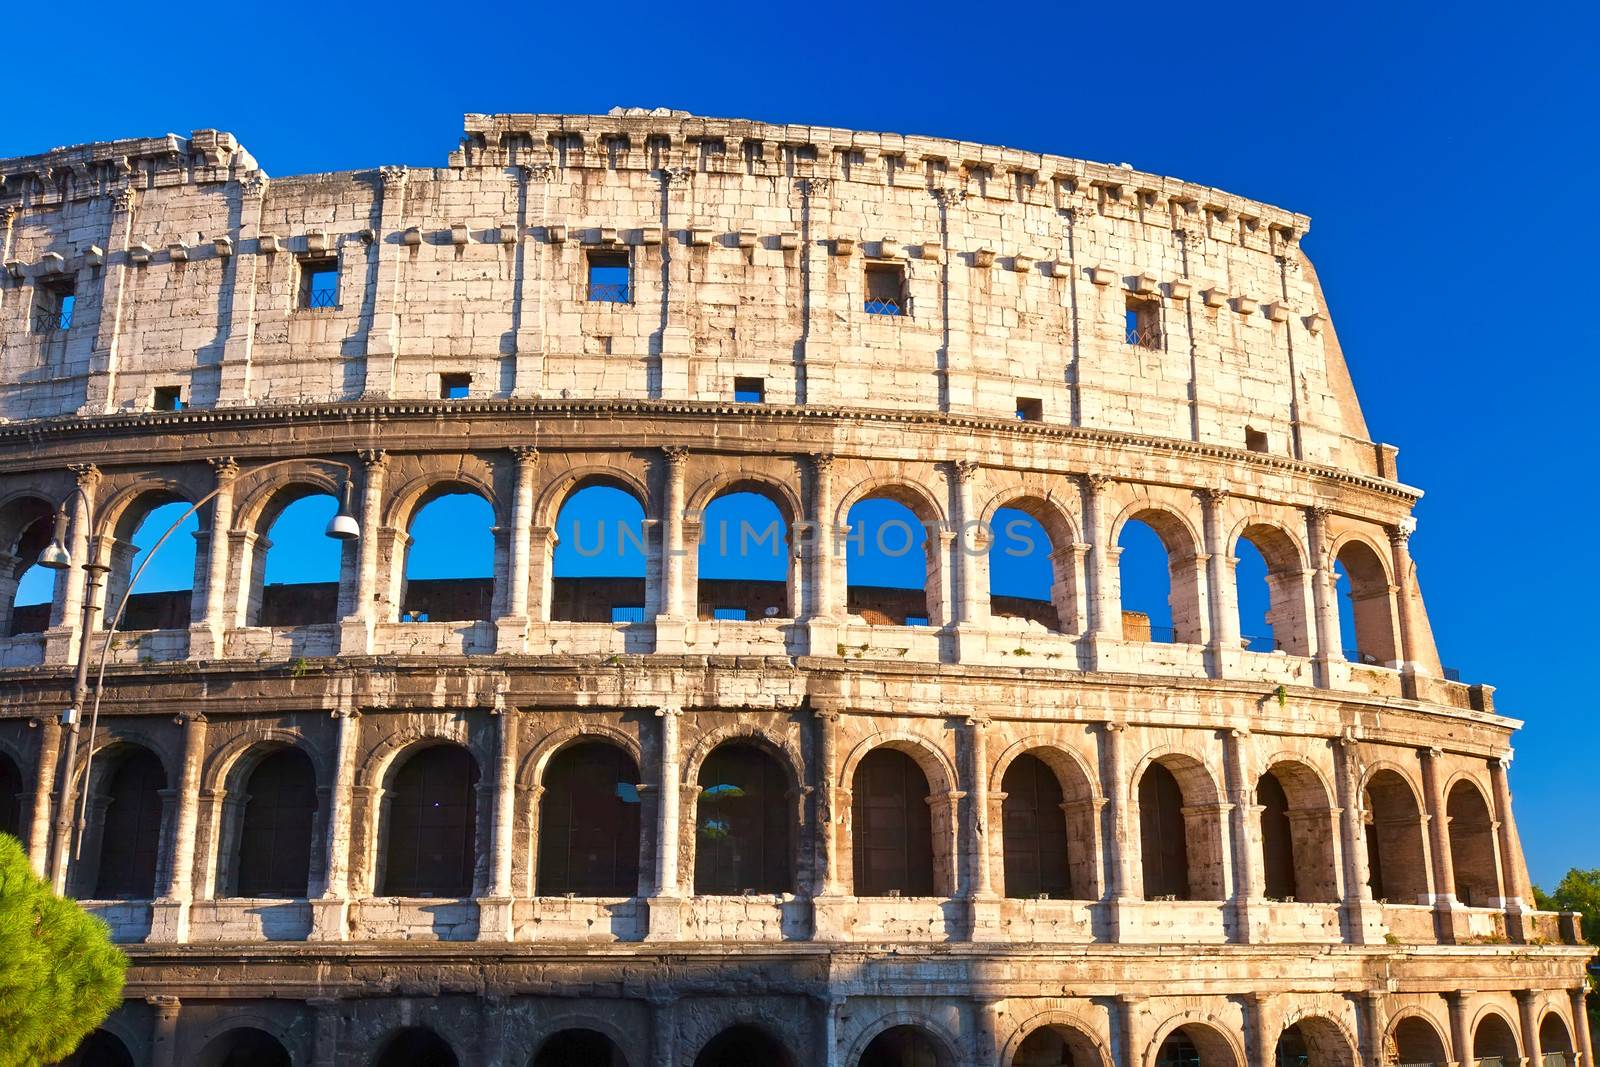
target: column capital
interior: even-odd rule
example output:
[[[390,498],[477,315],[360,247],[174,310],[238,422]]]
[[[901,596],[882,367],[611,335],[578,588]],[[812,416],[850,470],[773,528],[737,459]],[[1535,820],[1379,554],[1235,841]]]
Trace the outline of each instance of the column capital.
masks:
[[[269,179],[264,173],[257,171],[240,180],[239,184],[243,194],[248,197],[261,198],[268,187]]]
[[[1109,721],[1102,724],[1103,730],[1109,734],[1120,733],[1126,729],[1126,724],[1119,722]]]
[[[683,713],[683,708],[678,705],[662,705],[655,708],[654,713],[655,716],[664,718],[681,716]]]
[[[387,452],[382,449],[360,449],[357,453],[364,467],[370,472],[381,470],[387,463]]]
[[[1411,535],[1416,531],[1417,521],[1414,516],[1406,516],[1386,529],[1391,544],[1398,548],[1405,546]]]
[[[550,162],[522,164],[518,168],[524,180],[530,182],[551,182],[556,175],[556,166]]]
[[[676,469],[681,469],[688,459],[690,451],[686,446],[678,445],[668,445],[661,448],[661,452],[671,468]]]
[[[1333,509],[1325,504],[1314,504],[1305,508],[1308,517],[1320,523],[1325,524],[1331,517],[1333,513]]]
[[[1100,493],[1107,489],[1114,480],[1111,476],[1100,472],[1088,472],[1082,475],[1082,480],[1085,486],[1093,493]]]
[[[969,484],[982,467],[977,461],[969,459],[955,460],[952,465],[959,482],[963,484]]]
[[[91,489],[98,485],[102,475],[100,469],[94,464],[75,464],[68,468],[74,474],[77,486],[86,490]]]
[[[513,455],[519,467],[538,465],[541,453],[537,447],[528,445],[513,445],[508,449]]]
[[[1204,503],[1214,505],[1221,504],[1231,495],[1230,490],[1225,486],[1220,485],[1216,486],[1203,487],[1195,491],[1195,495]]]
[[[110,194],[114,210],[121,213],[131,212],[135,202],[135,193],[133,187],[125,186],[117,189]]]
[[[209,458],[208,462],[213,469],[216,479],[220,483],[229,483],[236,479],[240,472],[240,467],[233,456],[218,456]]]
[[[992,721],[989,717],[983,716],[970,716],[965,719],[965,725],[974,729],[982,729],[988,727]]]
[[[161,1018],[168,1019],[175,1017],[179,1012],[181,1005],[181,1001],[179,997],[171,995],[150,995],[145,997],[146,1003],[155,1009],[155,1013]]]
[[[395,192],[402,192],[408,180],[408,168],[400,165],[392,165],[380,167],[380,178],[386,195]]]
[[[830,472],[836,459],[833,453],[811,453],[810,458],[814,471],[820,474]]]
[[[827,193],[832,183],[832,179],[828,177],[809,177],[798,179],[795,183],[796,188],[804,195],[811,196]]]

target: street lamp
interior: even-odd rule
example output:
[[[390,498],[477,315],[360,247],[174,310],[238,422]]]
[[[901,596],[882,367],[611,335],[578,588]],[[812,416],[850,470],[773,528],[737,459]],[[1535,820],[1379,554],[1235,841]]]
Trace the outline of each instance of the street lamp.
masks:
[[[89,696],[88,681],[90,642],[99,584],[108,567],[99,561],[98,539],[94,536],[93,506],[80,484],[57,510],[52,540],[37,559],[40,566],[63,571],[74,564],[66,542],[68,501],[72,501],[88,546],[88,559],[83,563],[86,579],[78,637],[78,657],[71,705],[62,714],[60,723],[68,729],[65,758],[62,763],[51,857],[51,880],[57,894],[65,892],[67,852],[73,829],[71,788],[78,747],[82,709]],[[171,524],[153,544],[129,580],[105,633],[94,689],[94,701],[83,790],[77,823],[80,848],[87,807],[89,772],[93,757],[93,743],[105,670],[113,636],[119,626],[138,579],[167,539],[192,515],[223,491],[220,485],[197,501]],[[347,463],[325,459],[288,459],[270,462],[245,472],[249,476],[290,464],[319,463],[340,468],[344,472],[339,491],[339,508],[325,529],[325,535],[340,542],[359,539],[361,527],[351,512],[353,470]]]

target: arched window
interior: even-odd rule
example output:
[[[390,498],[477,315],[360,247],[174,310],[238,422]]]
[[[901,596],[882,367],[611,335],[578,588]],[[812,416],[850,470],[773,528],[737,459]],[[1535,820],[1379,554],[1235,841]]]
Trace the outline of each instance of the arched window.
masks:
[[[996,509],[992,518],[988,553],[990,614],[995,617],[1027,620],[1055,632],[1076,632],[1075,591],[1076,578],[1070,556],[1058,558],[1057,537],[1071,544],[1063,523],[1039,501],[1020,500],[1009,506]],[[1057,529],[1054,535],[1036,515],[1051,517]]]
[[[1282,651],[1303,657],[1312,653],[1312,609],[1310,580],[1299,547],[1282,529],[1264,524],[1252,524],[1245,528],[1235,545],[1235,581],[1240,632],[1245,649],[1256,652]]]
[[[753,744],[733,742],[719,746],[706,759],[701,768],[696,831],[695,892],[700,895],[732,895],[751,890],[762,893],[793,892],[790,833],[793,810],[788,798],[789,778],[775,757]]]
[[[1238,1061],[1231,1045],[1216,1029],[1205,1025],[1191,1024],[1179,1027],[1164,1040],[1157,1053],[1155,1067],[1236,1067]]]
[[[1497,1014],[1488,1014],[1481,1019],[1473,1033],[1473,1054],[1478,1067],[1516,1067],[1521,1061],[1517,1040],[1511,1027],[1504,1018]]]
[[[130,748],[110,771],[103,796],[91,800],[105,805],[100,831],[99,863],[93,895],[94,899],[148,899],[154,896],[162,826],[162,792],[167,786],[165,773],[159,758],[143,748]]]
[[[492,617],[495,567],[494,510],[487,500],[473,492],[445,490],[434,495],[414,512],[407,533],[410,541],[405,550],[404,591],[400,604],[401,622],[483,621]]]
[[[643,504],[630,492],[609,483],[587,482],[568,495],[557,514],[556,536],[550,568],[552,584],[545,602],[551,604],[550,618],[557,621],[623,623],[643,621],[656,607],[648,596]]]
[[[1157,1056],[1156,1067],[1203,1067],[1203,1062],[1199,1050],[1186,1032],[1181,1028],[1172,1034],[1162,1043]]]
[[[942,625],[937,592],[938,552],[928,550],[927,530],[918,514],[904,501],[886,496],[875,496],[856,502],[847,513],[848,538],[846,546],[847,610],[871,625]]]
[[[1341,593],[1341,629],[1346,646],[1345,656],[1354,662],[1395,667],[1399,661],[1397,621],[1388,573],[1376,552],[1364,542],[1350,541],[1341,548],[1336,557],[1335,571]]]
[[[189,628],[191,618],[191,604],[196,568],[196,536],[199,530],[198,514],[189,516],[166,539],[133,588],[119,630],[135,631]],[[131,529],[131,536],[114,546],[107,581],[105,625],[110,622],[130,582],[172,523],[178,520],[191,505],[183,501],[162,502],[144,512],[137,522],[130,521],[146,503],[143,499],[126,511],[118,530]],[[150,494],[149,500],[170,500],[170,496]]]
[[[934,891],[934,870],[931,814],[927,779],[915,761],[904,752],[881,746],[864,755],[854,772],[852,800],[852,831],[856,896],[930,896]]]
[[[532,1067],[629,1067],[626,1057],[611,1039],[597,1031],[586,1029],[568,1029],[553,1034],[542,1043],[532,1063]]]
[[[374,1067],[459,1067],[459,1060],[447,1042],[433,1031],[423,1027],[407,1027],[397,1032],[384,1043],[380,1053],[374,1062]]]
[[[1403,1019],[1394,1027],[1392,1033],[1399,1064],[1444,1064],[1448,1058],[1442,1041],[1436,1029],[1428,1021],[1416,1016],[1410,1016]]]
[[[1546,1062],[1541,1065],[1532,1065],[1532,1067],[1575,1067],[1574,1049],[1571,1035],[1565,1021],[1554,1011],[1546,1013],[1540,1025],[1539,1034],[1539,1043]]]
[[[1184,525],[1169,513],[1145,510],[1125,521],[1117,537],[1118,579],[1121,597],[1123,638],[1130,641],[1202,643],[1204,632],[1198,595],[1198,570],[1193,540]]]
[[[1461,779],[1450,789],[1446,803],[1452,864],[1457,899],[1468,906],[1483,907],[1499,906],[1501,894],[1496,861],[1496,844],[1492,818],[1482,793],[1470,782]]]
[[[313,822],[317,807],[315,774],[309,757],[298,748],[284,748],[267,756],[254,768],[246,782],[239,838],[236,895],[243,897],[302,897],[307,895]]]
[[[698,618],[705,619],[750,620],[793,616],[789,583],[792,560],[789,525],[778,505],[763,491],[738,489],[718,495],[704,510],[697,561],[698,573]]]
[[[425,748],[407,757],[391,775],[385,804],[388,823],[380,895],[458,897],[471,893],[476,855],[476,797],[479,771],[469,751],[457,745],[441,744]]]
[[[11,503],[0,516],[0,637],[44,632],[49,626],[55,586],[55,573],[35,563],[41,552],[49,543],[54,531],[54,514],[49,504],[37,498],[27,498]]]
[[[1357,1058],[1349,1040],[1340,1028],[1325,1018],[1312,1016],[1304,1018],[1284,1029],[1277,1044],[1273,1067],[1348,1067],[1356,1063]]]
[[[709,1041],[694,1061],[695,1067],[792,1067],[794,1060],[781,1043],[763,1030],[750,1025],[738,1025],[722,1031]]]
[[[1187,834],[1182,811],[1184,800],[1177,778],[1164,766],[1155,762],[1149,766],[1139,781],[1138,791],[1142,862],[1145,900],[1166,897],[1191,899]]]
[[[1257,782],[1256,799],[1261,811],[1260,835],[1265,878],[1264,895],[1274,899],[1329,903],[1337,901],[1338,893],[1332,842],[1337,832],[1326,790],[1308,765],[1285,760],[1272,766]]]
[[[1012,1067],[1100,1067],[1103,1061],[1093,1040],[1085,1034],[1071,1027],[1063,1026],[1044,1026],[1033,1031],[1024,1039],[1011,1061]]]
[[[864,1051],[859,1061],[859,1067],[951,1067],[940,1053],[938,1046],[925,1032],[913,1026],[903,1025],[889,1028],[875,1037]]]
[[[638,893],[640,813],[637,766],[627,753],[607,742],[587,741],[572,745],[557,753],[545,768],[539,821],[537,895],[556,896],[568,893],[589,897],[632,897]]]
[[[15,762],[0,753],[0,831],[20,839],[22,835],[24,787],[21,773]]]
[[[1425,858],[1421,815],[1414,793],[1406,781],[1394,771],[1380,770],[1368,780],[1364,795],[1367,824],[1365,828],[1369,870],[1369,886],[1374,899],[1391,901],[1398,904],[1424,903],[1429,891]]]
[[[243,1027],[228,1032],[209,1042],[196,1062],[196,1067],[291,1067],[291,1058],[281,1043],[271,1035],[257,1028]]]
[[[62,1062],[61,1067],[135,1067],[135,1062],[124,1043],[116,1036],[105,1030],[95,1030],[87,1036],[72,1055]]]
[[[1024,753],[1011,762],[1002,779],[1003,804],[1002,811],[1005,892],[1008,897],[1027,898],[1046,896],[1057,900],[1072,897],[1066,821],[1061,787],[1054,771],[1039,758]]]
[[[282,627],[335,622],[339,614],[339,591],[344,545],[324,533],[338,509],[338,499],[324,492],[294,497],[299,490],[291,489],[285,495],[286,504],[268,509],[265,548],[258,542],[252,561],[251,597],[246,616],[249,625]]]

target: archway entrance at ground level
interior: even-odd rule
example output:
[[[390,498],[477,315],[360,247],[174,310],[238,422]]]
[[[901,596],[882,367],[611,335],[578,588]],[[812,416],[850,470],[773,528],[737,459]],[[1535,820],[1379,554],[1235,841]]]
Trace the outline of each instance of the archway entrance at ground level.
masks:
[[[861,1055],[858,1067],[950,1067],[944,1061],[935,1042],[924,1031],[909,1025],[893,1027],[876,1036]]]
[[[794,1061],[782,1044],[763,1030],[750,1025],[738,1025],[723,1031],[710,1040],[694,1061],[696,1067],[794,1067]]]
[[[579,1028],[559,1031],[548,1038],[541,1044],[530,1067],[629,1067],[626,1057],[611,1039],[597,1031]]]

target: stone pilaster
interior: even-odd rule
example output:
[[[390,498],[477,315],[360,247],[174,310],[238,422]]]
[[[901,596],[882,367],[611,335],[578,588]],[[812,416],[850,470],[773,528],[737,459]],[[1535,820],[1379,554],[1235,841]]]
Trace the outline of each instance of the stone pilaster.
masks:
[[[377,258],[376,283],[365,354],[363,394],[370,397],[386,397],[392,394],[396,383],[400,328],[400,282],[404,261],[409,258],[410,248],[400,240],[406,219],[405,206],[408,170],[400,166],[387,166],[380,169],[382,188],[379,226],[375,246]]]
[[[1112,542],[1110,526],[1114,516],[1110,515],[1106,497],[1111,481],[1105,475],[1089,474],[1083,478],[1082,491],[1085,529],[1089,543],[1087,574],[1089,617],[1087,630],[1088,648],[1086,669],[1095,669],[1106,656],[1105,642],[1120,642],[1123,635],[1121,613],[1120,585],[1116,571],[1118,550]]]
[[[361,512],[361,536],[358,542],[354,597],[349,612],[341,619],[339,652],[343,655],[364,655],[372,652],[381,577],[379,565],[382,536],[382,513],[386,456],[382,450],[368,450],[361,453],[363,468]]]
[[[1230,552],[1222,522],[1222,515],[1229,493],[1225,488],[1211,487],[1196,494],[1202,506],[1210,632],[1209,655],[1213,677],[1228,677],[1237,674],[1241,647],[1235,571],[1237,560]]]
[[[534,502],[534,485],[539,463],[539,450],[528,446],[513,446],[512,451],[516,463],[511,512],[511,528],[508,549],[508,567],[507,614],[496,621],[497,632],[496,651],[502,653],[518,653],[526,651],[529,625],[530,558],[535,547],[532,542],[532,517]]]
[[[234,488],[241,469],[232,457],[221,457],[210,460],[214,473],[216,494],[211,501],[208,535],[206,539],[205,584],[203,589],[202,610],[191,625],[189,658],[194,661],[224,658],[227,629],[232,621],[228,608],[229,553],[234,509]]]
[[[486,896],[480,899],[479,940],[511,940],[514,933],[512,873],[516,792],[516,770],[518,735],[518,713],[514,708],[499,709],[496,715],[497,735],[490,866],[490,882]]]
[[[678,446],[668,446],[662,449],[664,460],[663,513],[661,517],[661,568],[663,597],[656,623],[656,652],[680,652],[684,650],[686,629],[693,613],[689,604],[685,570],[685,472],[689,450]]]
[[[229,298],[219,374],[217,400],[220,405],[243,403],[252,399],[254,379],[253,357],[258,279],[264,267],[271,260],[258,249],[245,255],[241,240],[224,266],[224,284],[229,286]],[[264,196],[268,185],[267,176],[258,172],[240,181],[237,234],[260,235]]]
[[[138,196],[132,188],[125,187],[112,192],[112,206],[104,247],[111,252],[102,273],[99,297],[99,315],[85,383],[84,413],[89,414],[107,413],[116,410],[121,325],[128,272],[133,268],[127,249],[130,242]]]
[[[145,997],[152,1010],[152,1026],[149,1067],[179,1067],[177,1059],[177,1026],[182,1004],[177,996],[156,995]]]
[[[91,564],[90,553],[93,533],[90,527],[102,474],[96,465],[88,464],[72,466],[77,491],[73,495],[74,500],[68,547],[73,564],[58,580],[58,595],[54,598],[50,628],[45,634],[45,662],[52,664],[67,664],[76,662],[83,621],[84,598],[90,596],[89,583],[100,584],[104,571],[98,558]]]
[[[662,706],[655,711],[660,724],[660,739],[655,857],[655,891],[649,903],[649,932],[646,939],[674,941],[681,939],[684,902],[679,883],[679,862],[681,837],[680,806],[681,802],[679,736],[682,707]]]
[[[62,729],[58,716],[47,714],[41,717],[38,732],[38,745],[28,833],[28,850],[31,868],[37,876],[44,877],[49,867],[48,861],[51,837],[51,822],[54,808],[55,785],[61,747]]]
[[[1340,807],[1339,819],[1340,855],[1343,865],[1343,892],[1341,905],[1345,939],[1355,944],[1382,944],[1384,933],[1382,911],[1372,898],[1366,846],[1363,831],[1363,804],[1358,763],[1358,744],[1354,737],[1345,735],[1335,740],[1336,783]]]
[[[334,775],[326,824],[325,884],[323,891],[312,903],[313,923],[309,940],[344,940],[348,935],[348,916],[355,766],[360,727],[358,714],[351,708],[336,712],[337,726]]]
[[[147,941],[181,943],[188,940],[190,907],[194,893],[194,869],[200,777],[206,746],[207,719],[201,714],[192,714],[183,719],[182,754],[176,792],[172,836],[164,888],[152,905],[152,927]]]

